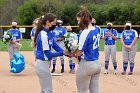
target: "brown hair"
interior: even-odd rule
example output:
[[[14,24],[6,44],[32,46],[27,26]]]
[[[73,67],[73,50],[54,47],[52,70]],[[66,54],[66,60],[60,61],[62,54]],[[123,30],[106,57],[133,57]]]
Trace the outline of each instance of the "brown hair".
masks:
[[[50,13],[46,13],[44,16],[40,17],[39,21],[38,22],[36,31],[34,39],[34,48],[36,45],[36,40],[38,35],[46,24],[47,21],[51,22],[55,20],[56,16],[54,14]]]
[[[87,9],[83,9],[81,10],[77,13],[76,17],[80,17],[81,21],[80,19],[79,27],[81,30],[85,30],[83,29],[88,28],[89,23],[92,21],[92,17],[90,13]]]

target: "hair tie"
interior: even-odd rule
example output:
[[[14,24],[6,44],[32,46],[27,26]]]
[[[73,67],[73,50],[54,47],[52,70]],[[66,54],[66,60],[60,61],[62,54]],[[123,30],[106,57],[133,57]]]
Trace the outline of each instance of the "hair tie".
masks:
[[[43,19],[44,18],[44,14],[41,18]]]

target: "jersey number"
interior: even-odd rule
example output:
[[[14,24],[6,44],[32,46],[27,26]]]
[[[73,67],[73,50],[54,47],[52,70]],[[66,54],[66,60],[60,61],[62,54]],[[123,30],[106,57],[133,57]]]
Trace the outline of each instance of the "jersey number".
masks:
[[[97,34],[96,37],[94,34],[93,39],[94,43],[93,44],[93,50],[94,50],[99,47],[100,35],[101,34]]]

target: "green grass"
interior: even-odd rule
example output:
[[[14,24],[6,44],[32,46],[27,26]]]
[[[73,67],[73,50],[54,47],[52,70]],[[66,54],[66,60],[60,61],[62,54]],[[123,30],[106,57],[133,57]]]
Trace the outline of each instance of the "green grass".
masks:
[[[30,45],[31,39],[23,39],[21,40],[22,46],[21,51],[32,51],[32,49]],[[0,51],[7,51],[7,45],[0,41]],[[122,46],[120,42],[120,39],[118,39],[116,43],[117,49],[117,51],[121,51],[122,50]],[[100,51],[103,51],[104,49],[104,42],[101,38],[100,47]],[[138,46],[137,45],[138,49],[138,52],[140,52],[140,41],[138,38],[137,42]]]
[[[30,45],[31,39],[23,39],[21,40],[22,48],[19,50],[24,51],[32,51],[32,49]],[[0,51],[7,51],[7,46],[9,45],[2,43],[4,42],[0,41]]]

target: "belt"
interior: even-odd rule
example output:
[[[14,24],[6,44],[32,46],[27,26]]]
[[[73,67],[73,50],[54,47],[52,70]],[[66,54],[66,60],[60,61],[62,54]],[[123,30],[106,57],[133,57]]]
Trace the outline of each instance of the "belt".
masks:
[[[104,44],[107,45],[116,45],[114,44]]]
[[[89,60],[81,59],[82,62],[93,62],[98,60]]]

